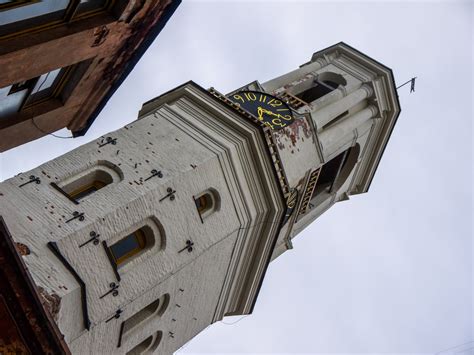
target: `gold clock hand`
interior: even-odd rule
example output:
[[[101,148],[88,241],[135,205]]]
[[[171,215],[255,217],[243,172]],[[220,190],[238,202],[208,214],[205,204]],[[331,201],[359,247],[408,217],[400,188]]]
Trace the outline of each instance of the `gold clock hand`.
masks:
[[[281,115],[279,114],[274,113],[271,111],[263,109],[264,110],[264,114],[265,113],[272,116],[281,117]]]
[[[263,113],[264,113],[270,116],[273,116],[281,120],[287,121],[289,120],[282,115],[278,113],[275,113],[271,111],[261,108],[263,107],[258,107],[258,111],[259,119],[263,120]]]

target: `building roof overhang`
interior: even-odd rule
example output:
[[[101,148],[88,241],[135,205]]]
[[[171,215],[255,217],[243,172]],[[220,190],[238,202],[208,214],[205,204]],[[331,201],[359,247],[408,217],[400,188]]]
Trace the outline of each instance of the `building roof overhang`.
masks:
[[[172,0],[168,6],[165,9],[159,19],[149,32],[144,34],[145,38],[133,52],[129,61],[125,65],[120,75],[118,76],[93,112],[88,118],[84,126],[72,132],[74,138],[85,135],[88,130],[107,103],[116,91],[125,80],[141,58],[163,29],[180,4],[182,0]],[[135,46],[128,45],[132,48]]]

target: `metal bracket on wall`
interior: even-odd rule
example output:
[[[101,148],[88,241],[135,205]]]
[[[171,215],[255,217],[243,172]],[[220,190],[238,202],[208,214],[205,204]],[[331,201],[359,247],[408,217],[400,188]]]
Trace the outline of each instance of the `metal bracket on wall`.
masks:
[[[85,242],[79,245],[79,248],[81,248],[86,245],[90,243],[91,241],[94,245],[98,245],[100,243],[99,238],[100,234],[98,234],[94,231],[91,231],[90,234],[91,238]]]
[[[122,322],[120,326],[118,342],[117,344],[117,348],[120,348],[121,347],[123,334],[125,322]]]
[[[167,198],[169,197],[170,201],[173,201],[175,198],[174,194],[177,192],[170,187],[168,188],[167,189],[168,194],[159,200],[159,202],[161,202]]]
[[[106,293],[99,297],[99,299],[101,299],[105,297],[110,294],[114,297],[118,296],[119,292],[118,290],[119,286],[119,285],[114,282],[113,282],[109,284],[110,290],[106,292]]]
[[[65,223],[68,223],[73,220],[78,219],[80,221],[84,221],[85,217],[84,213],[82,212],[74,211],[72,215],[73,215],[73,217],[65,221]]]
[[[156,176],[160,178],[164,177],[163,176],[162,172],[155,169],[154,169],[150,171],[151,175],[152,176],[147,177],[144,181],[147,181]]]
[[[40,184],[41,182],[40,178],[35,176],[36,175],[30,175],[29,177],[29,181],[26,182],[18,186],[20,187],[20,188],[28,184],[35,182],[36,184]]]
[[[194,243],[190,240],[187,240],[186,242],[186,246],[177,252],[180,253],[186,250],[189,252],[192,252],[193,250]]]
[[[108,144],[116,145],[117,143],[117,138],[107,137],[104,143],[104,140],[101,140],[100,144],[99,142],[99,147],[102,147]]]
[[[120,316],[123,311],[120,309],[118,309],[114,315],[105,321],[107,323],[112,320],[115,319],[121,318],[120,317]]]

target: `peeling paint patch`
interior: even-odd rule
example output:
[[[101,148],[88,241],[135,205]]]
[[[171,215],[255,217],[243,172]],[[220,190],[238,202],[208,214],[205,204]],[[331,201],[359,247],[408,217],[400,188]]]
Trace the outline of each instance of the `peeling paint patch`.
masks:
[[[295,147],[298,141],[300,140],[304,143],[304,138],[308,139],[312,138],[312,133],[311,128],[305,117],[299,117],[301,118],[296,118],[294,122],[290,125],[279,131],[276,135],[276,141],[278,145],[279,149],[285,149],[285,141],[290,141],[291,146]],[[288,139],[284,139],[285,136]]]
[[[28,246],[22,243],[18,242],[16,242],[16,248],[20,255],[25,256],[30,254],[30,250]]]
[[[53,317],[53,318],[57,323],[60,307],[61,299],[58,295],[54,293],[50,294],[43,288],[39,286],[38,287],[38,291],[41,298],[42,305],[46,308]]]

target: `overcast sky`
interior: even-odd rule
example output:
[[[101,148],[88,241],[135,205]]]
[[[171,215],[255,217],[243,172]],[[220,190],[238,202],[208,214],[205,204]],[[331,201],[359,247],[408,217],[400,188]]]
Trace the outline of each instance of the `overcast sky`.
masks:
[[[135,119],[142,103],[190,79],[207,88],[211,86],[224,93],[256,79],[262,82],[293,69],[309,60],[313,52],[343,41],[392,68],[398,85],[417,75],[416,93],[409,94],[409,86],[399,90],[402,112],[368,193],[337,204],[310,226],[294,240],[294,249],[283,254],[270,266],[253,314],[232,325],[216,323],[187,344],[179,353],[408,353],[473,354],[472,202],[473,36],[473,3],[456,1],[339,2],[255,1],[184,1],[161,34],[105,108],[85,137],[72,140],[47,137],[3,153],[0,160],[0,180],[32,168]],[[227,324],[237,321],[240,316],[224,319]]]

